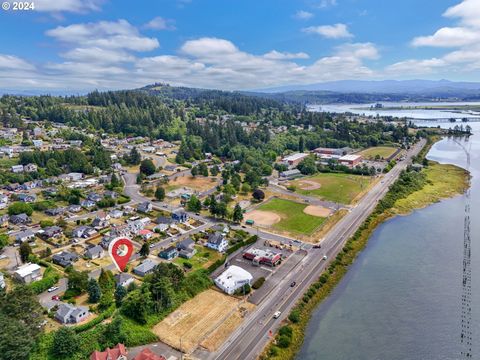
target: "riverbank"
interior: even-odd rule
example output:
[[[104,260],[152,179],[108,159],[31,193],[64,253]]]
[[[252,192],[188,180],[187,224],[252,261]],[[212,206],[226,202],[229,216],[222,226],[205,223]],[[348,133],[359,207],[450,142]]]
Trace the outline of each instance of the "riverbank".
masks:
[[[467,171],[453,165],[445,165],[429,161],[428,166],[419,172],[412,171],[401,175],[382,201],[346,244],[343,250],[332,263],[327,272],[320,277],[318,281],[311,286],[302,299],[293,309],[284,325],[275,337],[275,344],[271,343],[262,355],[261,359],[293,359],[301,347],[304,340],[304,333],[312,313],[323,300],[330,294],[346,273],[357,256],[365,247],[372,233],[379,224],[392,217],[401,214],[407,214],[416,209],[425,207],[435,202],[463,193],[469,185],[469,175]],[[436,140],[430,142],[420,157],[425,155]]]

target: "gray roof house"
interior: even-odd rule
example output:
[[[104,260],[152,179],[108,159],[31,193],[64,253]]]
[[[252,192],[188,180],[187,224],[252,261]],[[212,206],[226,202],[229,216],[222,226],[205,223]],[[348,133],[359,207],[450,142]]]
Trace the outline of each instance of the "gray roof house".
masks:
[[[144,202],[138,205],[137,210],[138,211],[143,213],[147,213],[152,211],[153,209],[153,207],[151,203],[147,201],[148,202]]]
[[[78,237],[87,238],[97,233],[97,231],[91,227],[90,226],[82,225],[77,227],[72,231],[73,238],[74,237]]]
[[[55,319],[56,319],[63,324],[75,324],[80,322],[87,318],[89,314],[88,308],[81,306],[77,307],[67,303],[63,303],[59,305],[59,306],[57,311],[55,315]]]
[[[10,216],[9,221],[13,224],[25,224],[31,222],[31,220],[29,216],[24,213],[16,215],[14,215]]]
[[[114,277],[114,281],[115,279],[116,286],[120,286],[127,287],[130,283],[134,282],[134,279],[130,274],[121,272],[123,273],[116,274]]]
[[[62,235],[63,233],[63,229],[60,227],[55,225],[46,228],[38,232],[39,236],[43,239],[48,239],[54,237],[58,237]]]
[[[73,265],[74,262],[78,260],[78,255],[74,253],[63,251],[63,252],[53,255],[52,260],[55,264],[57,264],[63,267],[67,267],[68,266]]]
[[[153,261],[149,259],[147,259],[143,261],[143,262],[133,269],[133,272],[137,275],[142,277],[152,272],[154,272],[153,271],[157,264]]]
[[[91,247],[90,247],[86,250],[85,255],[87,258],[92,259],[96,259],[103,258],[105,254],[104,250],[100,245],[96,245]]]
[[[29,241],[34,239],[35,237],[35,235],[33,231],[29,229],[26,230],[21,232],[20,232],[15,235],[15,240],[17,243],[21,243]]]
[[[216,232],[215,233],[210,235],[206,244],[207,247],[216,250],[220,252],[224,252],[227,248],[228,247],[228,243],[226,239],[222,233]]]

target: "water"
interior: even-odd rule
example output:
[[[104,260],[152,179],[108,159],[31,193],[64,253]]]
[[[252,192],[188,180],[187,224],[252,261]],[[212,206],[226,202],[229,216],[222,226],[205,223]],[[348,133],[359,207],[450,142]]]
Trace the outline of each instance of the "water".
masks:
[[[306,332],[306,339],[297,359],[348,360],[441,360],[460,359],[460,332],[464,205],[466,198],[462,195],[438,203],[408,215],[391,219],[378,227],[372,235],[366,248],[360,255],[347,274],[328,299],[320,305],[313,315]],[[472,185],[471,191],[472,239],[472,309],[473,359],[480,359],[480,220],[480,123],[471,123],[475,135],[470,136]],[[466,160],[463,151],[452,139],[445,139],[433,146],[429,154],[429,159],[466,167]]]
[[[453,118],[460,119],[465,117],[468,118],[480,118],[480,112],[469,111],[435,110],[409,109],[395,110],[385,110],[371,109],[371,106],[375,106],[375,102],[371,104],[337,104],[315,105],[308,106],[311,111],[321,111],[339,113],[350,112],[356,114],[370,116],[382,116],[403,117],[415,119],[448,119]],[[479,102],[455,102],[444,103],[440,102],[436,103],[429,103],[383,102],[384,107],[401,107],[424,106],[434,106],[449,105],[453,106],[468,105],[480,105]]]

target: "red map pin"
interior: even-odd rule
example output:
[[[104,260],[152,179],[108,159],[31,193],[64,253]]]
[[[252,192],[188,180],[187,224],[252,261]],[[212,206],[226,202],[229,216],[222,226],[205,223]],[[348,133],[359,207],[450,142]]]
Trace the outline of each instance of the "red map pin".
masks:
[[[120,237],[111,241],[109,245],[109,253],[114,263],[119,271],[123,272],[134,250],[133,244],[130,239],[124,237]]]

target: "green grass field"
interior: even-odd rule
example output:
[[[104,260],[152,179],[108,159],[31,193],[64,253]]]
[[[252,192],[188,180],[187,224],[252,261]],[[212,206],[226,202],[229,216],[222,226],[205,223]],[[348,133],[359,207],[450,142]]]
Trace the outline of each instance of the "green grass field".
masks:
[[[344,204],[350,204],[356,196],[367,188],[371,181],[371,177],[339,173],[322,173],[317,175],[293,181],[293,185],[295,186],[298,193],[309,196],[315,196],[326,200]],[[305,181],[315,182],[321,184],[320,188],[312,190],[304,190],[301,188],[309,185]]]
[[[172,261],[183,267],[183,263],[187,262],[192,264],[192,270],[197,270],[203,268],[207,268],[208,266],[222,257],[222,254],[214,250],[201,246],[196,245],[195,248],[198,252],[190,259],[186,259],[178,257]]]
[[[321,217],[318,217],[306,214],[303,211],[307,205],[287,200],[276,198],[274,198],[257,208],[258,210],[265,211],[270,211],[279,215],[282,219],[281,221],[273,225],[272,227],[278,230],[309,235],[313,233],[318,227],[324,223],[326,219]]]
[[[375,159],[377,155],[381,158],[386,159],[393,155],[397,149],[393,147],[385,146],[380,146],[376,147],[372,147],[364,150],[359,153],[366,159],[373,160]]]

